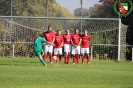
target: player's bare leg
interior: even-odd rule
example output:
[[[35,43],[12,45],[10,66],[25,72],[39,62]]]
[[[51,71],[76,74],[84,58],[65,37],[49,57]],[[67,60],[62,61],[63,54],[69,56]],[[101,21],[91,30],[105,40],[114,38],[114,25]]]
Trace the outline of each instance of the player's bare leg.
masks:
[[[44,60],[43,59],[42,55],[41,55],[39,56],[38,56],[40,60],[40,61],[43,65],[47,66]]]
[[[56,55],[57,58],[56,63],[59,63],[59,55]]]

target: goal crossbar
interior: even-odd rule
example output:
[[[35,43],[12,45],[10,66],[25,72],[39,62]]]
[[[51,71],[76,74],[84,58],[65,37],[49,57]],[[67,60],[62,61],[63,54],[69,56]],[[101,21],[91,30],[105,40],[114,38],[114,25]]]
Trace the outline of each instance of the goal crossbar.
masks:
[[[60,20],[119,20],[119,18],[72,18],[58,17],[42,17],[28,16],[0,16],[0,18],[23,18],[36,19],[53,19],[57,20],[55,19]]]

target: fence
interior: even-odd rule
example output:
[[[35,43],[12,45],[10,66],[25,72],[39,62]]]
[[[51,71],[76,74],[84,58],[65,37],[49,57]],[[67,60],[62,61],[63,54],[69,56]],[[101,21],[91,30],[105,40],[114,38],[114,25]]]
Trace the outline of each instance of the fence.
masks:
[[[66,31],[64,30],[69,29],[71,33],[75,33],[74,32],[73,28],[78,27],[80,28],[80,33],[82,34],[84,30],[84,29],[88,29],[89,34],[91,37],[91,49],[90,47],[91,54],[91,58],[94,59],[103,59],[120,60],[124,60],[127,58],[127,54],[126,53],[130,50],[126,50],[128,49],[132,50],[132,46],[130,45],[126,45],[126,32],[127,26],[121,24],[120,19],[114,18],[73,18],[53,17],[32,17],[14,16],[0,16],[0,56],[27,57],[35,57],[35,55],[32,48],[33,43],[37,36],[47,30],[47,24],[51,25],[53,29],[54,32],[59,29],[62,31],[62,35]]]

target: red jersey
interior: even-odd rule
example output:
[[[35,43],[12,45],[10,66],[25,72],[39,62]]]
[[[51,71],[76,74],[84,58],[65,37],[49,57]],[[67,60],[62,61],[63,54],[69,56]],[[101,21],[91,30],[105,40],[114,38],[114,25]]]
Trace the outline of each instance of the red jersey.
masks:
[[[78,45],[80,41],[81,37],[81,35],[79,34],[73,34],[71,39],[75,45]]]
[[[55,37],[55,41],[54,42],[55,46],[53,47],[58,48],[63,48],[61,47],[63,46],[59,47],[62,43],[63,41],[63,37],[60,35],[61,36],[56,35]]]
[[[52,42],[55,37],[55,36],[54,32],[44,32],[43,35],[45,37],[46,41],[51,42]]]
[[[90,36],[89,35],[85,36],[83,35],[82,34],[81,39],[82,37],[81,48],[89,48],[90,38]]]
[[[63,37],[64,40],[64,44],[71,44],[71,35],[69,34],[70,35],[64,34]]]

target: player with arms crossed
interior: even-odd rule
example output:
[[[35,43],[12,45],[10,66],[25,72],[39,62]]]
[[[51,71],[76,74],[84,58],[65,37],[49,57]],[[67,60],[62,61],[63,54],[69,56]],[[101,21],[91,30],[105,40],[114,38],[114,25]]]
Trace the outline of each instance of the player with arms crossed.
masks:
[[[73,34],[71,39],[72,49],[73,63],[74,64],[75,64],[76,60],[78,64],[79,62],[80,57],[79,59],[80,52],[80,48],[81,40],[81,35],[79,33],[79,29],[77,28],[75,28],[75,34]]]
[[[67,64],[69,63],[70,59],[71,45],[71,35],[68,29],[66,30],[66,34],[63,35],[64,43],[64,53],[65,51],[64,63]]]
[[[81,50],[82,60],[82,64],[84,64],[84,57],[86,53],[87,56],[87,63],[90,64],[90,58],[89,51],[90,37],[88,34],[87,28],[86,30],[85,28],[84,33],[81,37],[82,39],[81,46]]]
[[[59,30],[57,30],[57,34],[55,35],[54,48],[54,54],[57,58],[56,63],[60,63],[62,57],[62,53],[63,41],[63,37],[61,35],[61,31]]]
[[[43,35],[46,40],[47,41],[53,44],[55,39],[55,35],[53,31],[52,33],[52,27],[50,26],[48,26],[48,31],[43,33]],[[46,44],[44,46],[44,58],[43,56],[44,61],[46,61],[47,55],[48,53],[49,55],[51,65],[52,63],[52,56],[53,50],[53,46],[54,45]]]
[[[35,41],[33,47],[35,54],[38,56],[40,60],[43,65],[47,66],[44,60],[43,59],[42,55],[41,55],[43,52],[43,48],[42,47],[43,43],[50,44],[50,45],[52,44],[48,42],[42,37],[38,37]]]

